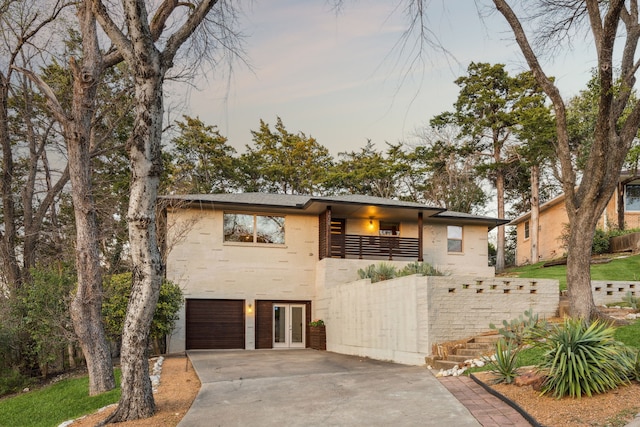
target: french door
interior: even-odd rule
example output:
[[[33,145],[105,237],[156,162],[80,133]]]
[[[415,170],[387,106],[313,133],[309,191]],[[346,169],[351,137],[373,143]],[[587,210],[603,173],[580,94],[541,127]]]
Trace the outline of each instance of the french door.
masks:
[[[306,327],[305,322],[306,317],[304,304],[295,304],[273,303],[273,348],[304,348],[306,343],[305,336]]]

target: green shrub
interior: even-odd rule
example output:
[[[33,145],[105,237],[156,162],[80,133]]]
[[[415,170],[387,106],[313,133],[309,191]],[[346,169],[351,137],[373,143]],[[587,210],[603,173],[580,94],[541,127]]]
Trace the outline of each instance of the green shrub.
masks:
[[[496,327],[494,323],[490,323],[489,327],[496,330],[509,341],[513,342],[517,346],[519,347],[526,343],[530,343],[542,337],[546,332],[546,322],[540,320],[537,314],[534,315],[532,310],[527,310],[517,318],[510,321],[503,320],[503,327],[501,328]]]
[[[105,292],[102,309],[107,335],[113,340],[117,342],[121,341],[127,306],[131,291],[131,273],[124,273],[111,276],[105,279],[103,286]],[[156,353],[162,351],[159,341],[172,332],[178,317],[178,312],[184,301],[182,291],[178,285],[166,281],[161,284],[159,298],[151,325],[150,336]]]
[[[494,358],[488,363],[488,367],[495,377],[493,380],[494,383],[512,383],[517,375],[519,347],[515,346],[513,343],[501,338],[494,344],[495,354]]]
[[[371,265],[364,269],[359,269],[358,274],[361,279],[370,278],[372,283],[391,279],[397,277],[397,269],[392,265],[384,262],[377,265]]]
[[[596,229],[594,235],[592,246],[592,254],[603,254],[609,252],[609,241],[610,235],[605,231],[601,229]]]
[[[444,274],[428,263],[420,262],[414,262],[407,265],[401,270],[399,271],[391,264],[382,262],[376,265],[374,264],[370,265],[363,269],[358,269],[358,275],[360,279],[371,279],[372,283],[391,279],[397,277],[418,274],[425,276],[443,276]]]
[[[444,274],[428,263],[415,261],[407,265],[399,272],[398,271],[398,276],[404,276],[418,274],[425,276],[443,276]]]
[[[623,302],[627,303],[632,309],[637,310],[638,310],[639,306],[640,298],[636,296],[632,295],[630,291],[627,291],[624,297],[623,298]]]
[[[30,384],[30,378],[25,376],[16,368],[12,368],[10,369],[0,369],[0,396],[16,392],[22,389]]]
[[[614,329],[601,321],[595,321],[590,324],[578,319],[566,319],[563,324],[554,326],[544,342],[538,343],[546,350],[542,363],[538,366],[547,376],[542,393],[549,393],[558,398],[568,396],[580,398],[584,393],[589,396],[608,391],[628,382],[628,358],[624,357],[626,352],[625,346],[614,339]]]

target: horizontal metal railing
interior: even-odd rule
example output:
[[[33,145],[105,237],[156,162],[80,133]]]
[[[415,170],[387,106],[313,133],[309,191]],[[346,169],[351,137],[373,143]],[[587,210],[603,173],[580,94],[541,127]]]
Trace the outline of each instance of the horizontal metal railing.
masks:
[[[331,257],[345,258],[348,257],[356,257],[360,259],[386,257],[392,261],[394,257],[409,258],[419,258],[419,238],[414,238],[383,236],[357,235],[341,235],[333,234],[331,238],[330,246],[331,250]]]

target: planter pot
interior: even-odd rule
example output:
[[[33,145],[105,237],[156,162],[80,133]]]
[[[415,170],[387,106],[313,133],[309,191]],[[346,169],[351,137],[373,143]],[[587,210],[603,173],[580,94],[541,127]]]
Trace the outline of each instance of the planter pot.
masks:
[[[317,350],[326,350],[326,326],[310,326],[310,347]]]

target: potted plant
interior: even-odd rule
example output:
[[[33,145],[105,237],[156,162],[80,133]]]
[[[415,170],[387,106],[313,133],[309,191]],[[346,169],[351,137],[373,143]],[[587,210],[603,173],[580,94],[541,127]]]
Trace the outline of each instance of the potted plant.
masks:
[[[317,350],[326,350],[326,332],[324,320],[318,319],[312,321],[309,323],[310,329],[310,347]]]

